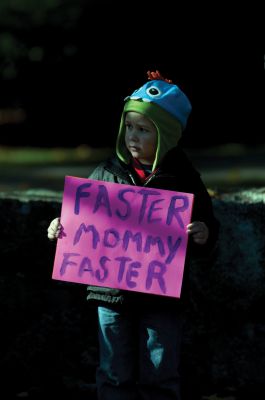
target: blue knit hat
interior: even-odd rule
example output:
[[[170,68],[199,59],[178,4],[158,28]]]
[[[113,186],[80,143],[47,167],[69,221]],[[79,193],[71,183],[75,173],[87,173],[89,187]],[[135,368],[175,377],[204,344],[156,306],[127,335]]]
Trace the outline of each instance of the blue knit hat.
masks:
[[[190,101],[177,85],[170,83],[172,81],[164,80],[161,76],[161,80],[157,79],[149,81],[141,87],[133,92],[131,96],[129,96],[124,100],[138,100],[146,102],[151,102],[156,104],[175,117],[179,121],[181,125],[183,130],[185,129],[189,115],[190,115],[192,108]]]

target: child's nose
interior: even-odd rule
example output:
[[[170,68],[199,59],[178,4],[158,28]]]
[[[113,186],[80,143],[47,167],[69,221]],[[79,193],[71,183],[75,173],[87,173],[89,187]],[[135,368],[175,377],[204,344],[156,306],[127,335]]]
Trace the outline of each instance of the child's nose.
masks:
[[[130,132],[130,140],[134,141],[138,141],[139,138],[138,137],[137,131],[133,130]]]

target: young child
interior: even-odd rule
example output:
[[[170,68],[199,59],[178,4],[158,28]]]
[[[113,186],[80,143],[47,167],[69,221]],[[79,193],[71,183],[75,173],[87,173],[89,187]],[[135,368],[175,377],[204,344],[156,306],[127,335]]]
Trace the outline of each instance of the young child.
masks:
[[[99,165],[91,175],[91,179],[184,192],[194,193],[194,203],[191,223],[186,228],[190,237],[185,269],[187,272],[190,257],[203,256],[210,254],[216,243],[218,231],[218,223],[213,214],[211,200],[198,172],[194,168],[178,145],[182,132],[185,128],[191,109],[191,104],[180,88],[161,76],[160,71],[152,72],[148,71],[149,81],[125,100],[116,146],[116,156]],[[98,306],[100,361],[97,376],[98,400],[180,400],[179,365],[183,315],[183,299],[185,295],[185,284],[180,299],[95,286],[88,286],[88,300],[94,300]],[[48,236],[50,240],[58,238],[61,228],[60,218],[55,218],[48,227]]]

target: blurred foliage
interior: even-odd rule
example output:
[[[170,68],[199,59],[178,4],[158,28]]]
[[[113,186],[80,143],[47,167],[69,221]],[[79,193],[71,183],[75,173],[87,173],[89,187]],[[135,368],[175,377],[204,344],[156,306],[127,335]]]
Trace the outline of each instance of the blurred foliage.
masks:
[[[60,48],[61,57],[68,57],[76,53],[77,49],[72,36],[65,33],[70,33],[76,28],[83,9],[88,2],[83,0],[1,0],[0,5],[0,76],[4,79],[11,79],[16,78],[19,70],[19,63],[24,62],[34,62],[43,61],[44,57],[48,57],[46,53],[48,45],[51,41],[51,37],[58,39],[57,35],[60,30],[61,34],[59,36],[64,37],[60,44]],[[91,0],[89,4],[94,3]]]
[[[1,0],[0,7],[0,22],[1,26],[8,29],[11,28],[16,28],[31,29],[37,26],[50,25],[59,26],[63,26],[64,28],[68,28],[76,26],[76,22],[80,16],[85,5],[94,3],[96,1],[90,0],[37,0]]]
[[[259,39],[262,35],[255,36],[255,40],[251,40],[243,17],[239,19],[224,7],[224,16],[210,19],[203,12],[198,27],[191,25],[190,10],[186,13],[179,12],[178,29],[176,29],[176,14],[167,12],[167,18],[159,19],[159,35],[154,32],[147,41],[137,23],[150,23],[150,1],[134,0],[129,13],[122,2],[110,0],[0,0],[0,82],[1,86],[0,111],[1,144],[19,146],[61,146],[58,132],[69,130],[76,133],[68,139],[64,138],[63,146],[75,146],[81,143],[87,143],[92,146],[111,146],[115,140],[123,98],[142,84],[147,70],[158,69],[184,89],[194,106],[183,140],[184,145],[199,147],[228,142],[264,143],[264,89],[263,46],[260,52]],[[97,106],[102,99],[102,92],[113,95],[105,110],[105,120],[109,123],[104,125],[104,142],[98,132],[98,120],[102,118],[101,109]],[[185,32],[192,28],[197,34],[190,39]],[[171,9],[173,3],[167,0],[162,9]],[[211,40],[205,37],[204,32],[211,32]],[[127,46],[122,46],[122,39],[125,34]],[[89,118],[89,111],[93,109],[93,118]],[[109,83],[106,91],[105,83],[107,78]],[[206,27],[204,31],[200,29],[201,24]],[[227,35],[223,35],[224,24]],[[136,50],[137,57],[131,56]],[[185,2],[177,2],[178,7]],[[249,21],[249,7],[247,15]]]

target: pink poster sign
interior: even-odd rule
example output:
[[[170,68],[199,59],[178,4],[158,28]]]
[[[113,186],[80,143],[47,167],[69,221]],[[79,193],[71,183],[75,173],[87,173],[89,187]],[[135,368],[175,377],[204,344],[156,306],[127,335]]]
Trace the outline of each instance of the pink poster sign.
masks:
[[[193,200],[193,194],[136,186],[120,184],[67,176],[65,180],[65,184],[61,214],[62,234],[58,240],[57,245],[52,278],[58,280],[108,287],[174,297],[180,297],[188,238],[185,225],[190,224]]]

